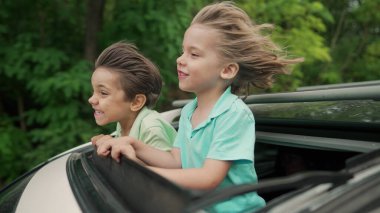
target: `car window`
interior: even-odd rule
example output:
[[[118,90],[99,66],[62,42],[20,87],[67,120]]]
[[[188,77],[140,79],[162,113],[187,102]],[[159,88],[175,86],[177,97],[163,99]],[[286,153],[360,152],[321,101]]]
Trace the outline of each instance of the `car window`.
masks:
[[[179,212],[191,200],[192,196],[190,192],[178,186],[146,168],[130,160],[122,158],[121,163],[118,163],[109,157],[105,158],[98,156],[95,152],[90,151],[83,153],[73,153],[68,160],[67,168],[70,185],[81,208],[90,212],[97,211],[104,212],[108,211],[121,212],[154,212],[157,210],[163,212]],[[150,205],[144,205],[147,201]]]
[[[252,110],[256,117],[274,118],[281,119],[307,120],[318,121],[343,122],[368,123],[375,124],[380,124],[380,101],[364,100],[358,100],[356,101],[337,101],[315,102],[284,103],[264,104],[258,104],[250,105]]]
[[[380,102],[369,100],[355,100],[353,101],[333,101],[311,102],[280,103],[266,104],[255,104],[249,105],[255,117],[257,131],[272,132],[321,137],[336,138],[352,140],[369,141],[378,142],[378,130],[380,127]]]
[[[20,198],[23,192],[30,180],[36,172],[38,170],[36,169],[31,172],[26,174],[15,181],[1,190],[0,193],[0,212],[13,212],[15,211]]]

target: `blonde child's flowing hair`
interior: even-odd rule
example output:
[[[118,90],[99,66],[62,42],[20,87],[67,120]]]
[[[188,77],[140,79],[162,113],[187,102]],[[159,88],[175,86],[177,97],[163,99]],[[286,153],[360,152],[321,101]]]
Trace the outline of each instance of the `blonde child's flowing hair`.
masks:
[[[203,8],[193,19],[191,25],[199,24],[215,29],[220,36],[216,38],[218,50],[222,59],[231,62],[236,62],[239,66],[239,70],[237,75],[234,80],[230,83],[232,87],[232,92],[236,93],[243,88],[245,89],[254,86],[260,88],[270,88],[274,80],[273,76],[279,74],[289,74],[288,65],[302,62],[304,58],[286,59],[284,51],[280,48],[267,36],[262,35],[262,31],[273,28],[272,24],[265,24],[257,25],[253,23],[247,13],[238,7],[232,2],[226,1],[209,5]]]

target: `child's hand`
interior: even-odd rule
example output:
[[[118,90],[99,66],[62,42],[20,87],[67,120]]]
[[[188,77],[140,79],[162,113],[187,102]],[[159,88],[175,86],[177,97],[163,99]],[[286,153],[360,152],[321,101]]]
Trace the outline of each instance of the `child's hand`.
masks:
[[[97,146],[98,148],[100,144],[106,140],[108,140],[112,138],[110,135],[107,135],[101,134],[99,135],[93,136],[91,139],[92,144],[97,148]]]
[[[103,156],[108,156],[110,153],[112,158],[118,162],[120,162],[121,155],[124,155],[125,157],[135,161],[138,161],[136,154],[134,149],[130,143],[133,138],[129,137],[122,137],[116,138],[108,137],[104,136],[96,142],[97,146],[97,151],[98,155]]]
[[[99,135],[93,137],[94,141],[92,141],[97,150],[97,154],[104,157],[108,156],[111,152],[112,146],[116,139],[112,137],[109,135]]]
[[[111,157],[118,162],[120,162],[121,155],[123,155],[127,158],[132,160],[137,161],[137,159],[135,151],[133,147],[128,142],[124,140],[125,141],[119,141],[115,143],[113,143],[111,150]]]

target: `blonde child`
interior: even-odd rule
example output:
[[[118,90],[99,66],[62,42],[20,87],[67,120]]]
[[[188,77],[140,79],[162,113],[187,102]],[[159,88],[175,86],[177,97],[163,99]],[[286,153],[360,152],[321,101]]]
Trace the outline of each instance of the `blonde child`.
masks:
[[[113,135],[114,137],[129,136],[164,151],[169,151],[176,135],[175,129],[161,117],[159,113],[153,110],[149,109],[154,106],[159,96],[162,85],[162,81],[158,69],[152,62],[137,51],[136,47],[131,44],[123,42],[118,42],[108,47],[101,53],[96,61],[95,66],[91,81],[93,89],[93,95],[89,98],[89,102],[94,110],[94,115],[96,123],[101,126],[113,122],[117,122],[117,128]],[[90,139],[96,147],[103,141],[112,138],[110,135],[99,135]]]
[[[177,69],[179,81],[179,88],[184,91],[196,93],[196,98],[184,107],[181,113],[178,133],[171,152],[163,152],[145,145],[130,137],[122,137],[118,139],[105,141],[97,150],[98,154],[105,156],[110,152],[112,157],[118,161],[122,155],[132,159],[139,159],[146,163],[153,171],[182,186],[193,189],[208,190],[240,184],[257,182],[257,177],[254,166],[255,121],[252,113],[242,100],[232,93],[251,85],[263,88],[271,85],[273,75],[287,73],[286,66],[302,61],[302,59],[286,59],[277,54],[281,51],[269,38],[260,34],[261,30],[270,27],[270,25],[254,25],[245,12],[230,2],[223,2],[209,5],[203,8],[194,18],[190,26],[185,33],[183,43],[183,53],[177,60]],[[213,212],[240,212],[246,210],[256,210],[264,206],[265,202],[257,193],[253,192],[224,201],[211,207],[207,210]]]

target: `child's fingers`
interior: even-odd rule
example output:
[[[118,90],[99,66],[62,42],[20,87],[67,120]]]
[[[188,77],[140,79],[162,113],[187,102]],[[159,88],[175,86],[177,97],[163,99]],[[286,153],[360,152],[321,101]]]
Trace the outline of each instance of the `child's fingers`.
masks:
[[[110,150],[108,150],[104,152],[101,156],[104,156],[105,157],[109,155],[110,154]]]
[[[96,144],[97,140],[103,136],[105,135],[101,134],[99,135],[93,136],[91,139],[92,144],[95,146],[96,146]]]
[[[110,152],[111,146],[112,148],[111,143],[113,141],[103,141],[102,143],[98,144],[97,145],[97,154],[101,156],[108,156],[108,155]]]
[[[136,158],[136,154],[134,148],[130,145],[127,146],[120,150],[120,152],[128,158],[132,160],[135,160]]]
[[[104,136],[104,134],[98,134],[100,135],[93,136],[91,139],[91,141],[95,141]]]
[[[104,142],[110,139],[112,139],[112,136],[108,135],[97,135],[100,136],[96,138],[95,142],[92,143],[97,147],[98,147]]]
[[[120,146],[116,146],[116,145],[112,147],[111,152],[111,156],[115,161],[120,162],[121,148]]]
[[[118,162],[120,162],[120,159],[122,154],[127,158],[132,159],[132,160],[136,158],[135,152],[132,146],[128,144],[124,144],[118,143],[113,146],[111,150],[111,154],[112,158]]]

